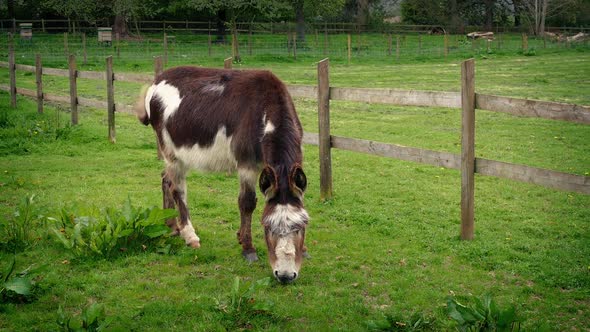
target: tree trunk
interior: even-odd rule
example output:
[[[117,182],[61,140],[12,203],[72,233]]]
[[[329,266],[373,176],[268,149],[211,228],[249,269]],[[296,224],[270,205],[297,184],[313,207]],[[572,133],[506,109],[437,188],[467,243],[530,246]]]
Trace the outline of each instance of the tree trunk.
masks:
[[[128,31],[126,19],[124,16],[120,15],[116,15],[113,27],[113,33],[116,34],[118,33],[121,38],[123,38],[128,36]]]
[[[543,36],[545,31],[545,20],[547,13],[548,0],[543,0],[541,11],[541,15],[539,27],[538,32],[538,36]]]
[[[217,29],[217,37],[215,42],[217,43],[221,43],[225,44],[226,40],[226,18],[227,14],[225,9],[218,10],[216,23]]]
[[[521,25],[521,7],[520,0],[513,0],[514,12],[514,26],[516,27],[520,27]]]
[[[493,16],[494,4],[494,0],[485,0],[485,12],[486,16],[485,21],[485,30],[488,31],[492,31],[493,25]]]
[[[458,14],[457,5],[457,0],[450,0],[449,3],[449,10],[448,14],[450,17],[450,22],[449,22],[451,33],[459,33],[463,34],[464,33],[463,29],[463,25],[461,19]]]
[[[297,43],[301,43],[301,44],[305,42],[305,29],[304,6],[304,0],[296,0],[295,2],[294,0],[294,5],[296,20],[296,25]]]
[[[12,20],[16,19],[15,18],[15,12],[14,8],[15,0],[8,0],[7,2],[8,18]],[[12,33],[15,34],[16,32],[16,28],[14,25],[12,28]],[[14,21],[10,23],[12,24]]]
[[[368,20],[368,16],[369,0],[358,0],[357,5],[357,24],[359,25],[359,29],[363,28],[361,27],[365,25],[366,25]]]
[[[237,63],[241,63],[241,58],[239,50],[238,34],[237,29],[237,23],[233,19],[231,23],[232,43],[232,53],[233,61]]]

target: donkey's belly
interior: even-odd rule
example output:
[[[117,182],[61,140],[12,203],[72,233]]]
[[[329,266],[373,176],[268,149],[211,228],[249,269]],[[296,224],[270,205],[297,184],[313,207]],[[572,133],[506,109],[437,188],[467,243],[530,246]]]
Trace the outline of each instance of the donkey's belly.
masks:
[[[195,144],[189,147],[185,146],[178,147],[174,145],[167,131],[163,130],[164,142],[167,149],[172,152],[174,156],[186,166],[195,169],[206,171],[235,171],[237,167],[237,162],[231,150],[231,145],[232,137],[227,137],[225,127],[223,127],[217,132],[212,145],[204,147]]]

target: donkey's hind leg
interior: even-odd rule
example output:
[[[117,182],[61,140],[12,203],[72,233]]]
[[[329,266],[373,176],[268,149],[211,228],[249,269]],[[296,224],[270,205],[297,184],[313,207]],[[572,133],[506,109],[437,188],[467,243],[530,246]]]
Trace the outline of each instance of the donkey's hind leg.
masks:
[[[171,180],[166,170],[162,171],[162,182],[163,204],[163,209],[174,209],[175,205],[172,193],[172,189],[173,185]],[[166,221],[167,226],[171,229],[172,235],[177,236],[180,234],[180,230],[178,224],[177,218],[171,218]]]
[[[243,249],[242,254],[247,261],[253,262],[258,260],[255,249],[252,244],[251,225],[252,214],[256,207],[256,194],[255,187],[258,173],[256,168],[237,167],[240,180],[240,192],[238,201],[240,212],[241,225],[237,235],[239,243],[241,244]]]
[[[186,193],[186,177],[187,169],[177,162],[168,162],[166,168],[166,175],[163,177],[170,180],[169,193],[178,209],[180,219],[177,225],[179,235],[185,240],[186,244],[194,248],[200,248],[200,240],[195,231],[191,222],[187,204]],[[166,195],[164,199],[166,205]]]

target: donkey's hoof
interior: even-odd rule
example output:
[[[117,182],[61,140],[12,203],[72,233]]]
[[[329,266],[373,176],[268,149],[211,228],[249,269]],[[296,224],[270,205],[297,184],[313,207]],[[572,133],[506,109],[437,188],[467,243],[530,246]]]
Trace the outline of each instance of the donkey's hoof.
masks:
[[[243,252],[242,254],[245,259],[250,263],[252,263],[258,261],[258,258],[256,252]]]
[[[194,240],[186,244],[192,248],[196,249],[200,248],[200,243],[198,240]]]

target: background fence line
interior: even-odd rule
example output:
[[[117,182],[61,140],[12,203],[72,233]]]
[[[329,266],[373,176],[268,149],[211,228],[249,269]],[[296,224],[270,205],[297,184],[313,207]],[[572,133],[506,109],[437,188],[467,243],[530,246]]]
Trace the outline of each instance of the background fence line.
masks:
[[[533,55],[540,51],[564,48],[589,48],[588,38],[575,42],[562,38],[537,37],[531,36],[496,34],[493,40],[470,39],[463,35],[448,35],[406,34],[399,32],[366,32],[329,34],[325,31],[321,33],[308,34],[304,43],[293,36],[293,32],[254,35],[250,32],[229,36],[224,40],[212,40],[212,34],[190,34],[172,35],[168,32],[147,35],[141,38],[120,39],[117,33],[113,35],[111,41],[99,41],[98,34],[82,33],[44,34],[34,33],[32,39],[25,39],[18,36],[7,38],[0,34],[0,45],[9,44],[13,38],[16,42],[15,47],[19,58],[29,59],[32,64],[34,53],[43,53],[46,61],[52,58],[59,59],[73,53],[84,59],[84,64],[94,57],[95,62],[102,62],[105,57],[116,54],[117,58],[134,59],[143,59],[147,57],[163,55],[166,65],[169,60],[186,63],[186,58],[239,56],[244,58],[271,55],[296,59],[304,57],[329,57],[333,60],[339,59],[346,60],[378,56],[387,61],[400,61],[408,59],[445,59],[451,56],[472,57],[476,54],[486,55],[492,53],[517,52],[526,55]]]
[[[461,170],[462,177],[461,222],[461,239],[472,239],[474,234],[474,173],[541,185],[551,188],[590,195],[590,177],[475,157],[475,108],[521,116],[535,117],[590,125],[590,106],[484,95],[475,92],[474,74],[475,66],[473,59],[462,62],[462,93],[422,91],[407,91],[383,89],[335,88],[329,86],[329,61],[325,59],[318,63],[318,86],[286,85],[292,97],[316,99],[318,103],[319,133],[304,133],[303,143],[319,146],[321,199],[332,198],[331,152],[333,148]],[[334,136],[330,134],[329,114],[330,100],[346,100],[350,101],[434,107],[463,108],[462,124],[461,155],[456,154],[366,140]],[[0,67],[8,67],[11,77],[16,77],[16,70],[70,78],[70,97],[42,93],[42,84],[37,84],[37,91],[16,87],[16,80],[11,80],[10,86],[0,85],[0,90],[9,91],[16,107],[16,93],[38,99],[39,104],[45,101],[72,104],[72,123],[78,119],[73,115],[78,105],[108,109],[108,137],[111,142],[115,143],[115,112],[133,113],[131,106],[114,103],[114,82],[152,83],[154,76],[145,74],[117,73],[112,72],[112,56],[106,59],[106,73],[76,70],[74,57],[70,57],[70,70],[41,68],[41,60],[38,54],[38,66],[14,65],[14,54],[9,54],[10,62],[0,62]],[[106,80],[108,102],[78,97],[76,90],[76,78]],[[156,75],[162,71],[162,57],[154,58],[154,70]],[[227,58],[224,66],[232,65]]]
[[[353,22],[305,22],[306,32],[311,33],[318,31],[333,33],[353,33],[370,31],[378,32],[423,33],[437,31],[446,28],[442,25],[427,25],[392,23],[385,23],[376,25],[360,24]],[[32,23],[32,28],[38,31],[49,32],[84,32],[95,31],[100,27],[111,27],[113,22],[103,21],[92,24],[83,20],[57,19],[0,19],[0,31],[16,31],[21,23]],[[217,24],[213,21],[169,20],[140,20],[131,22],[129,29],[131,33],[157,31],[161,32],[170,31],[187,31],[197,33],[215,33]],[[237,32],[270,33],[294,32],[296,28],[296,22],[236,22]],[[590,31],[590,27],[546,27],[546,31],[558,31],[574,33]],[[492,32],[521,32],[530,30],[526,26],[514,27],[493,26]],[[464,26],[465,32],[480,31],[485,29],[480,26]]]

